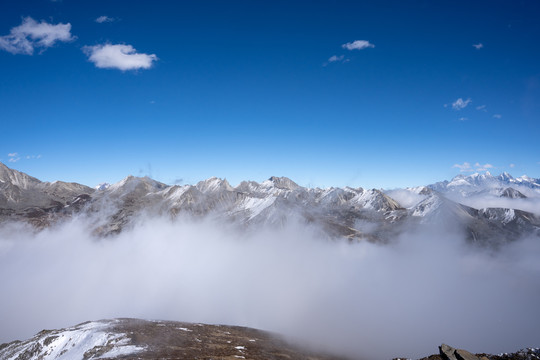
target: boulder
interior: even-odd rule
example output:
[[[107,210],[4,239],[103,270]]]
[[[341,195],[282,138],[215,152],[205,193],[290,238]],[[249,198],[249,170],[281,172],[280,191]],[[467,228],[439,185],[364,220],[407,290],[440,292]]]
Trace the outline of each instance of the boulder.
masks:
[[[465,350],[461,349],[456,349],[446,344],[442,344],[439,348],[439,352],[441,356],[444,360],[481,360],[477,356]]]

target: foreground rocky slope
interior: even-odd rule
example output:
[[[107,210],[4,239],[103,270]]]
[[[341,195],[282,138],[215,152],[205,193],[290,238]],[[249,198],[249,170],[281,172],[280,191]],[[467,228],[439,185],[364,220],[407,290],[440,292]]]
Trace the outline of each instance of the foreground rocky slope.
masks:
[[[30,339],[0,345],[0,360],[80,360],[103,359],[167,359],[171,360],[214,359],[249,359],[260,360],[283,359],[314,360],[345,359],[343,357],[307,350],[288,342],[279,335],[245,327],[186,323],[171,321],[152,321],[125,318],[87,322],[68,328],[56,330],[43,330]],[[517,352],[496,355],[484,354],[473,354],[467,351],[442,344],[439,348],[439,354],[426,357],[419,360],[537,360],[540,355],[540,348],[529,348]]]
[[[520,206],[536,206],[540,201],[540,187],[538,180],[525,177],[515,179],[506,173],[496,178],[488,174],[455,177],[451,182],[447,181],[424,187],[403,190],[418,200],[411,204],[402,204],[388,193],[377,189],[349,188],[305,188],[284,177],[273,177],[261,183],[246,180],[233,188],[226,180],[211,178],[193,185],[170,186],[146,177],[141,178],[130,176],[113,185],[102,184],[97,190],[76,183],[54,182],[43,182],[0,163],[0,221],[24,221],[41,228],[78,215],[84,215],[92,220],[94,233],[99,236],[107,236],[121,231],[142,215],[177,217],[181,216],[208,217],[244,228],[255,228],[259,226],[279,226],[291,221],[314,224],[330,237],[385,242],[396,237],[407,227],[443,223],[448,231],[462,232],[469,241],[481,244],[498,245],[524,236],[540,234],[540,218],[533,213],[523,210]],[[505,207],[470,207],[455,198],[456,193],[465,200],[486,194],[497,199],[504,198]]]
[[[446,344],[442,344],[439,348],[439,355],[432,355],[419,360],[535,360],[540,358],[540,348],[528,348],[512,353],[504,353],[496,355],[483,353],[479,354],[473,354],[466,350],[462,349],[457,349]]]
[[[197,324],[166,321],[149,321],[134,319],[114,319],[88,322],[69,328],[58,330],[43,330],[29,340],[0,345],[0,360],[16,359],[39,360],[67,359],[71,360],[110,359],[259,359],[308,359],[313,360],[338,359],[338,357],[315,353],[301,349],[284,341],[278,335],[243,327]]]

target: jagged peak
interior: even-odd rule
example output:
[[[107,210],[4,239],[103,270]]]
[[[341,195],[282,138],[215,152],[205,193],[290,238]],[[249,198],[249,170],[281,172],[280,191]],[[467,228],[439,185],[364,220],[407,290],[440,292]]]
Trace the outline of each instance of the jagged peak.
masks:
[[[140,184],[144,184],[145,186],[153,188],[157,190],[161,190],[166,188],[170,186],[155,180],[147,176],[141,177],[137,177],[132,175],[128,175],[127,177],[116,183],[108,187],[107,190],[112,190],[112,191],[126,187],[135,187]]]
[[[24,189],[41,183],[42,182],[38,179],[28,175],[26,173],[10,168],[4,164],[0,162],[0,180],[10,183]]]
[[[530,182],[534,181],[534,179],[524,174],[525,175],[519,176],[521,177],[515,178],[518,180]]]
[[[197,183],[196,188],[202,192],[212,192],[222,190],[228,191],[232,191],[234,190],[226,179],[223,179],[215,177],[211,177],[211,178],[201,181]]]
[[[501,192],[500,197],[515,198],[519,198],[523,199],[528,197],[519,191],[511,187],[508,187]]]
[[[264,181],[263,184],[270,185],[280,189],[287,190],[294,190],[300,187],[300,186],[290,179],[286,177],[281,177],[271,176],[268,180]]]
[[[501,180],[506,181],[508,181],[514,179],[508,172],[504,172],[502,173],[497,177]]]

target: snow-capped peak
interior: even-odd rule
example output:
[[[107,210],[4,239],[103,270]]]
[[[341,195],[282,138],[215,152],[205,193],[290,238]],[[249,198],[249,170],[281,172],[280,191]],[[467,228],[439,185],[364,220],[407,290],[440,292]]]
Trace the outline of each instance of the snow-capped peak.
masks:
[[[200,191],[204,193],[207,192],[214,192],[222,190],[228,191],[232,191],[233,189],[230,185],[226,179],[221,179],[216,177],[212,177],[208,179],[197,183],[196,188]]]
[[[509,173],[505,172],[504,172],[500,174],[498,178],[503,181],[510,181],[514,179]]]
[[[524,182],[533,182],[534,179],[526,175],[523,175],[519,177],[515,180],[518,180]]]
[[[263,185],[280,189],[287,190],[294,190],[298,188],[300,186],[290,179],[286,177],[280,177],[272,176],[267,180],[262,183]]]

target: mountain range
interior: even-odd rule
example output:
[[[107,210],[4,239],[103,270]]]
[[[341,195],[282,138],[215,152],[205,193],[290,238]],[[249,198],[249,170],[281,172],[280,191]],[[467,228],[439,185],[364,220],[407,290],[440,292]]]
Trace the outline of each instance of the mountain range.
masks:
[[[111,236],[134,224],[142,216],[167,216],[172,219],[183,217],[199,218],[206,217],[245,229],[256,229],[262,226],[280,226],[295,221],[318,227],[323,234],[331,238],[344,238],[354,241],[388,242],[412,226],[444,225],[444,230],[462,232],[468,241],[482,245],[499,245],[527,235],[540,236],[540,180],[524,176],[516,178],[505,172],[495,177],[489,173],[466,175],[461,174],[450,180],[412,188],[387,190],[355,188],[350,187],[306,188],[285,177],[271,177],[264,182],[244,181],[233,188],[225,179],[211,178],[192,185],[168,185],[146,177],[129,176],[115,184],[102,184],[94,188],[76,183],[58,181],[44,182],[0,163],[0,223],[15,222],[29,223],[39,229],[57,224],[74,217],[83,216],[91,220],[93,234],[97,236]]]

